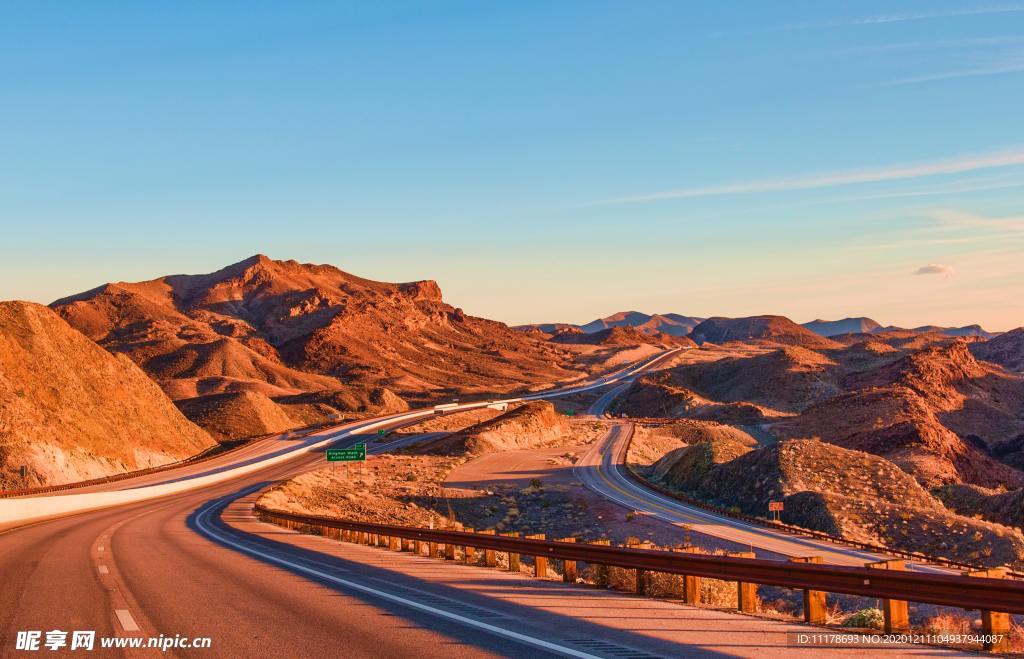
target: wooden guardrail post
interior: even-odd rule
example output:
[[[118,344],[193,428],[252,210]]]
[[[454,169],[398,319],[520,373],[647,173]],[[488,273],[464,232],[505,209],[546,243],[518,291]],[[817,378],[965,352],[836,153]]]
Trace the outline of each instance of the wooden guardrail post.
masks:
[[[645,591],[645,584],[647,580],[647,574],[645,570],[639,569],[635,569],[634,572],[635,577],[634,590],[638,595],[643,595]],[[626,547],[632,549],[640,548],[640,542],[639,538],[632,536],[626,537]]]
[[[983,642],[983,649],[987,651],[1002,652],[1009,652],[1011,648],[1010,637],[1010,618],[1009,613],[981,610],[982,634],[989,637],[1002,637],[995,642],[987,641]],[[1006,568],[992,568],[990,569],[965,571],[964,575],[970,577],[977,577],[1001,579],[1006,578]]]
[[[497,567],[497,560],[496,551],[492,549],[484,549],[484,562],[486,567]],[[491,535],[496,535],[496,530],[489,530],[481,531],[481,533]]]
[[[746,613],[754,613],[756,610],[756,596],[757,584],[747,582],[737,581],[737,607],[739,611]],[[755,552],[730,552],[728,556],[742,558],[755,558]]]
[[[610,581],[610,569],[607,565],[599,564],[591,564],[591,570],[592,576],[595,586],[600,586],[605,587],[609,585]],[[606,546],[610,546],[611,542],[608,538],[591,541],[591,544]]]
[[[806,589],[803,592],[803,601],[804,621],[810,624],[825,624],[827,619],[826,596],[826,592]],[[816,556],[798,557],[789,558],[791,562],[803,563],[820,564],[824,562],[822,556],[814,555]]]
[[[567,583],[575,583],[577,576],[577,562],[574,560],[563,560],[563,581]],[[560,542],[572,543],[576,543],[576,538],[572,537],[569,537],[560,539]]]
[[[391,551],[400,552],[402,549],[402,538],[395,536],[391,536],[387,538],[389,547],[388,547]]]
[[[467,545],[462,547],[463,551],[464,564],[470,564],[474,562],[475,554],[475,548],[471,546]],[[468,533],[473,533],[475,532],[473,528],[465,528],[464,531]]]
[[[701,600],[701,577],[696,575],[684,574],[682,577],[682,601],[686,604],[695,606],[700,604]],[[691,546],[682,547],[678,550],[685,553],[705,553],[700,548]]]
[[[520,553],[507,552],[508,560],[508,568],[510,572],[520,572]],[[502,533],[503,536],[510,537],[518,537],[519,534],[515,532]]]
[[[444,543],[444,556],[445,560],[454,561],[456,557],[456,546],[452,543]]]
[[[428,541],[427,545],[428,549],[427,548],[428,557],[433,558],[441,558],[442,554],[439,551],[438,542],[434,541]]]
[[[548,558],[544,555],[538,555],[534,557],[534,576],[537,578],[547,578]],[[534,534],[525,536],[528,539],[537,539],[542,540],[546,539],[545,534]]]
[[[905,633],[910,630],[909,617],[907,602],[902,600],[883,599],[884,631],[889,634],[896,633]],[[905,561],[901,559],[888,559],[880,561],[867,563],[865,567],[876,569],[905,570]]]

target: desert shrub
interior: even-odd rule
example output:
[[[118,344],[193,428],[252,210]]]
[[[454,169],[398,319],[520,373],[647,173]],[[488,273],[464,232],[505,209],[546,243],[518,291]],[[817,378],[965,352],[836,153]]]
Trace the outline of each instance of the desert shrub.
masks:
[[[966,634],[972,631],[972,623],[971,619],[965,616],[952,613],[941,613],[926,619],[922,625],[922,627],[926,633],[937,635],[956,634]]]
[[[884,614],[879,608],[866,608],[855,612],[846,617],[843,622],[843,626],[848,627],[881,629],[884,625]]]

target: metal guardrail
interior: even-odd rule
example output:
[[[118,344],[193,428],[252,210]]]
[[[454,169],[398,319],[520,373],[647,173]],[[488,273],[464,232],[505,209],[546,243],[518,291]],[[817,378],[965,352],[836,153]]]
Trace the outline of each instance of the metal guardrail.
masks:
[[[853,567],[619,547],[604,545],[503,536],[462,531],[439,530],[352,521],[273,510],[257,505],[256,512],[265,520],[291,526],[308,526],[326,535],[328,529],[493,551],[654,572],[711,578],[729,581],[933,604],[976,610],[1018,614],[1024,614],[1024,582],[1000,578],[931,574],[894,570]]]
[[[642,477],[626,462],[624,474],[639,486],[652,489],[668,497],[689,505],[730,518],[746,522],[782,532],[885,555],[962,570],[975,570],[990,569],[985,566],[972,565],[946,558],[931,556],[923,553],[897,549],[847,539],[824,532],[779,522],[765,518],[734,511],[699,499],[694,498],[652,482]],[[1007,575],[1016,579],[1024,579],[1024,573],[1008,570]],[[646,421],[630,419],[631,422],[643,423]]]

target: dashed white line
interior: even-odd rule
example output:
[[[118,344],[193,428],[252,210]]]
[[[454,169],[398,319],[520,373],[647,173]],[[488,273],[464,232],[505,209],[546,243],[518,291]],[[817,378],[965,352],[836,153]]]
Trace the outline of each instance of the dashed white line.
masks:
[[[105,565],[98,565],[98,570],[100,574],[109,574],[109,570],[107,566]]]
[[[130,611],[126,609],[116,609],[114,612],[123,629],[128,632],[140,631],[140,628],[132,616]]]

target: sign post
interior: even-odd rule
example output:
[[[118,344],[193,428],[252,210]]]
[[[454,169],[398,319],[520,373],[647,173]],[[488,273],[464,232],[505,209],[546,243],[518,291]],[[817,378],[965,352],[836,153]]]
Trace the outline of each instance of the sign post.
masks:
[[[770,501],[768,505],[768,509],[772,514],[773,520],[777,522],[780,521],[779,513],[784,510],[784,505],[782,501]]]

